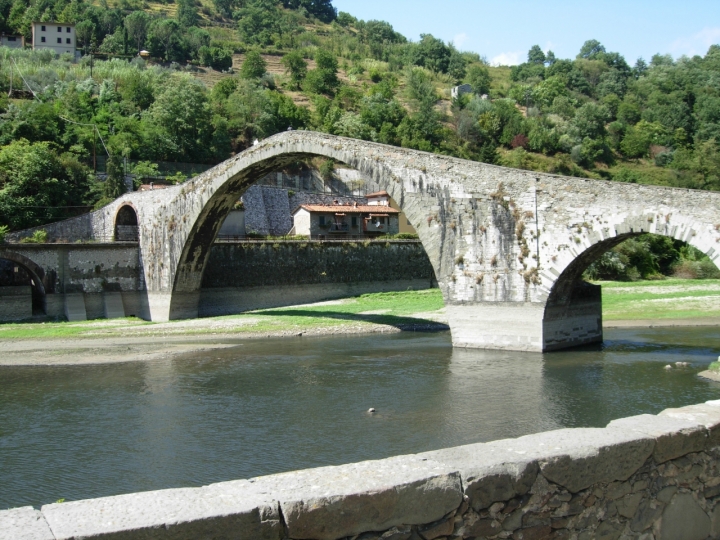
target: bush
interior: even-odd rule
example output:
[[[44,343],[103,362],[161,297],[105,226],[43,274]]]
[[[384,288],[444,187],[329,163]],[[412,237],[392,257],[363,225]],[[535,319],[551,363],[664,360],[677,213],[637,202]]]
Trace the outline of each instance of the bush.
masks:
[[[4,226],[0,226],[0,243],[4,243],[5,241],[5,237],[9,229],[8,227],[3,225]]]
[[[201,65],[208,66],[218,71],[225,71],[232,67],[232,53],[224,48],[202,46],[198,51],[198,55]]]
[[[47,242],[48,236],[47,232],[43,229],[40,229],[33,232],[32,236],[26,237],[21,240],[21,243],[36,243],[38,244]]]

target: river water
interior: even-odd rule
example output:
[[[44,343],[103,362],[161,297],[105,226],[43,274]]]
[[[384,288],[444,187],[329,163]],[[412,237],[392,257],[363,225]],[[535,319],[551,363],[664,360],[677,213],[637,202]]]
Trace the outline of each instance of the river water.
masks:
[[[720,385],[696,377],[720,353],[720,334],[715,327],[666,329],[608,329],[604,346],[547,354],[452,349],[448,333],[376,335],[246,341],[238,347],[192,354],[161,361],[85,366],[0,368],[0,509],[25,505],[37,506],[60,499],[74,500],[136,491],[205,484],[310,467],[358,461],[522,435],[561,427],[604,426],[612,419],[720,398]],[[690,361],[690,368],[663,370],[666,363]],[[372,406],[378,411],[372,415],[365,412]]]

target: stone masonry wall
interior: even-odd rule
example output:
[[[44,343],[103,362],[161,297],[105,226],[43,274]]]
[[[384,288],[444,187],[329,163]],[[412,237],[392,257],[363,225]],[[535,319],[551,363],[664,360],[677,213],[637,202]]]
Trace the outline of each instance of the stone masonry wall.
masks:
[[[334,244],[307,242],[222,243],[214,245],[203,277],[202,288],[207,289],[226,287],[285,286],[292,285],[393,281],[398,280],[425,280],[429,284],[435,273],[420,242],[407,242],[389,241],[368,243],[351,242]]]
[[[592,539],[703,540],[720,536],[720,400],[613,421],[605,428],[565,429],[510,439],[339,466],[317,468],[193,488],[174,489],[47,505],[38,510],[28,506],[0,512],[0,540],[142,539],[329,540],[426,540],[497,539],[530,540],[551,539],[588,540]]]

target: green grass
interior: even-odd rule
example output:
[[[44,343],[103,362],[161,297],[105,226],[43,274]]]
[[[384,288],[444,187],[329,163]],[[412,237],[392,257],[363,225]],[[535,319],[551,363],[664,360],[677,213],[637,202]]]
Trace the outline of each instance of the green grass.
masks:
[[[720,317],[720,280],[700,280],[669,279],[660,281],[618,282],[598,282],[602,286],[603,308],[603,320],[673,319],[714,317]]]
[[[319,328],[371,325],[376,324],[399,327],[428,324],[432,321],[412,315],[419,313],[433,312],[443,308],[442,294],[436,289],[426,290],[368,294],[324,305],[289,307],[261,310],[241,314],[204,319],[197,327],[183,325],[182,320],[175,323],[152,323],[133,318],[76,322],[32,322],[0,324],[0,339],[72,338],[77,337],[119,337],[127,335],[145,336],[175,334],[180,335],[197,335],[219,333],[236,333],[240,334],[270,332],[302,332]]]

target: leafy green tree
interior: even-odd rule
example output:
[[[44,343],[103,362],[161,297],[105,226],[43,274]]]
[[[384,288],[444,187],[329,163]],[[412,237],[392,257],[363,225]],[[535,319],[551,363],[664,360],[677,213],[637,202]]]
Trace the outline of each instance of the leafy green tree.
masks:
[[[187,28],[196,26],[199,20],[197,8],[194,0],[177,0],[178,8],[176,17],[180,26]]]
[[[266,73],[267,65],[258,51],[249,51],[246,56],[241,68],[241,77],[248,79],[256,79],[261,77]]]
[[[714,139],[697,143],[695,149],[683,148],[676,150],[670,166],[683,174],[683,182],[686,187],[701,189],[720,190],[720,149],[718,144]]]
[[[620,145],[621,150],[626,157],[633,158],[638,158],[645,157],[648,153],[649,149],[652,144],[662,144],[668,136],[663,126],[659,122],[652,123],[642,120],[634,126],[629,127]]]
[[[121,196],[127,191],[125,183],[123,159],[118,155],[111,155],[107,161],[107,176],[104,184],[103,195],[108,199],[113,200]]]
[[[158,150],[164,159],[203,162],[208,156],[207,141],[211,139],[212,113],[203,84],[190,77],[182,76],[170,80],[148,111],[149,117],[157,131],[150,134],[154,142],[148,141],[158,145]]]
[[[595,59],[606,52],[605,47],[598,41],[594,39],[586,41],[581,48],[577,58],[591,59]]]
[[[155,55],[162,55],[166,61],[170,61],[175,47],[179,42],[180,34],[180,25],[175,19],[156,19],[151,25],[148,32],[148,36],[150,52]]]
[[[542,50],[538,45],[533,45],[531,49],[529,50],[527,58],[528,58],[528,63],[533,64],[543,65],[546,61],[546,56]]]
[[[447,73],[449,67],[451,52],[450,48],[445,45],[443,41],[429,34],[421,34],[421,40],[409,49],[411,63],[418,66],[424,67],[432,71],[442,73]]]
[[[466,70],[466,82],[471,85],[474,93],[480,95],[488,94],[490,92],[491,78],[488,70],[486,66],[477,64],[473,64]]]
[[[331,95],[339,87],[340,82],[337,76],[338,63],[335,55],[328,51],[323,49],[316,50],[315,59],[317,68],[308,72],[306,76],[304,86],[306,90],[314,93]]]
[[[282,63],[290,77],[292,83],[295,88],[299,89],[303,81],[307,74],[307,63],[300,52],[295,50],[287,54],[282,59]]]
[[[333,6],[331,0],[282,0],[282,3],[285,8],[296,9],[303,8],[309,14],[319,19],[324,22],[329,23],[336,19],[337,15],[337,12]]]
[[[14,230],[31,227],[73,216],[77,211],[71,208],[88,201],[88,195],[91,191],[88,170],[71,156],[58,157],[54,151],[51,143],[45,142],[31,143],[24,139],[20,139],[0,148],[0,224],[5,225]]]
[[[238,10],[234,15],[238,22],[238,30],[242,40],[247,43],[262,46],[271,44],[273,39],[273,35],[279,31],[278,22],[280,18],[278,10],[275,4],[272,0],[249,0],[244,7]]]
[[[150,24],[150,18],[144,11],[134,11],[125,18],[124,25],[128,32],[129,37],[131,37],[135,43],[137,52],[141,50],[147,36],[148,29]]]

